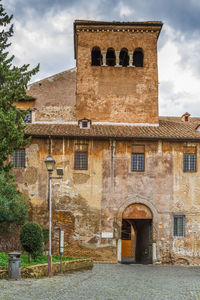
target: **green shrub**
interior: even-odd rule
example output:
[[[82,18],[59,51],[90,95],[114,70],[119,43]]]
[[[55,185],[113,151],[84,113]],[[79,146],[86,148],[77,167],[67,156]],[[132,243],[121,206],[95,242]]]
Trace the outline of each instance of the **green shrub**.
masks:
[[[17,190],[14,184],[14,180],[12,176],[2,171],[0,171],[0,219],[1,227],[4,222],[6,222],[10,224],[23,224],[27,217],[28,213],[28,204],[26,200],[25,201],[25,196],[18,191]]]
[[[39,224],[35,222],[26,222],[22,227],[20,231],[20,241],[22,246],[24,250],[30,254],[33,258],[34,259],[36,259],[37,256],[42,254],[43,248],[42,250],[43,236],[42,230]]]

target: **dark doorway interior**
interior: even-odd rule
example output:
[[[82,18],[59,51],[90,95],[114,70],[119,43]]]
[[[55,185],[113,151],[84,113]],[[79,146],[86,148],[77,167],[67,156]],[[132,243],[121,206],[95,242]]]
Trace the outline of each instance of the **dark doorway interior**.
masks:
[[[133,221],[133,226],[135,226],[136,230],[136,249],[135,253],[136,259],[136,263],[138,263],[147,264],[152,263],[152,220],[147,219],[143,220],[142,219],[138,219]]]
[[[131,263],[152,264],[152,219],[123,219],[122,224],[122,263]]]

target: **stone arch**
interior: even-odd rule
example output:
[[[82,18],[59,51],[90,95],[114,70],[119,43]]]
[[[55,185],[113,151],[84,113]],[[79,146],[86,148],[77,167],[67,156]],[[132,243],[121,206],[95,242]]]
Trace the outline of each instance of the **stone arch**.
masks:
[[[142,204],[149,208],[150,209],[152,213],[153,227],[153,239],[154,241],[157,240],[158,226],[158,212],[156,208],[150,201],[150,200],[142,196],[138,195],[137,195],[133,197],[132,196],[128,197],[128,199],[124,201],[118,209],[117,213],[116,214],[116,223],[118,226],[118,228],[121,228],[122,223],[123,213],[128,206],[135,204]],[[118,232],[118,236],[122,235],[120,234],[122,233]]]
[[[94,66],[101,66],[102,64],[102,58],[101,49],[97,46],[96,46],[92,48],[91,55],[91,65]]]
[[[126,48],[122,48],[119,55],[119,65],[121,65],[123,67],[127,67],[129,64],[129,60],[128,49]]]
[[[151,263],[157,261],[156,250],[156,245],[158,229],[158,214],[157,210],[153,204],[149,201],[150,200],[138,195],[137,196],[128,198],[119,208],[117,214],[117,223],[119,227],[118,237],[119,235],[118,244],[118,260],[123,263]]]
[[[128,199],[124,201],[118,209],[116,217],[117,221],[118,220],[122,218],[122,215],[125,209],[132,204],[136,203],[141,204],[143,204],[148,207],[151,211],[153,215],[153,220],[154,218],[155,223],[157,223],[158,215],[157,209],[156,208],[147,198],[137,195],[133,197],[128,197]]]
[[[107,49],[106,58],[106,65],[109,66],[115,66],[116,64],[116,57],[114,48],[109,48]]]
[[[143,67],[143,63],[144,57],[143,49],[141,48],[136,48],[133,53],[133,65],[136,67]]]
[[[153,215],[150,209],[146,205],[139,203],[135,203],[131,204],[127,207],[125,209],[122,215],[123,219],[142,219],[140,218],[147,219],[153,219]]]

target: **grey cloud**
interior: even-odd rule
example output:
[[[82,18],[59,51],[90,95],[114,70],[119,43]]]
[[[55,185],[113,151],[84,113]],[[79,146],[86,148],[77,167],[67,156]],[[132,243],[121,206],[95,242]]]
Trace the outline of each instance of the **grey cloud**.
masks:
[[[193,117],[195,116],[199,116],[200,114],[200,110],[199,106],[198,99],[194,99],[190,94],[183,92],[178,92],[180,93],[175,92],[175,83],[171,81],[165,81],[160,84],[160,100],[159,104],[160,110],[160,115],[182,116],[185,112],[189,112]]]
[[[200,6],[197,1],[187,0],[148,0],[144,1],[136,0],[108,0],[110,1],[102,0],[103,1],[96,0],[91,2],[83,0],[32,0],[3,0],[3,4],[8,7],[10,1],[12,4],[12,12],[14,12],[16,18],[22,18],[22,20],[26,18],[27,10],[33,10],[37,15],[42,17],[50,11],[54,9],[55,13],[64,9],[69,9],[72,7],[76,7],[78,16],[80,9],[85,9],[86,12],[92,4],[94,12],[94,19],[96,14],[104,20],[123,20],[117,8],[120,2],[136,12],[126,17],[128,20],[160,20],[169,24],[178,30],[184,31],[185,34],[200,30]]]
[[[72,8],[76,8],[77,15],[79,14],[79,10],[83,9],[87,12],[89,7],[93,4],[88,1],[87,3],[85,0],[72,0],[74,1],[68,0],[27,0],[3,0],[3,2],[4,6],[8,8],[8,12],[13,14],[14,12],[14,17],[17,19],[21,19],[22,22],[26,20],[28,16],[27,17],[27,12],[31,11],[32,15],[37,15],[38,18],[43,17],[51,11],[55,13],[55,14],[64,10]],[[95,8],[98,12],[98,5],[100,1],[97,0],[92,3],[95,4],[96,2]],[[11,1],[12,5],[12,6],[9,5],[9,1]]]
[[[16,63],[29,63],[34,67],[39,61],[41,64],[40,73],[34,78],[39,79],[62,71],[76,65],[73,56],[73,38],[72,31],[74,19],[79,19],[83,18],[87,19],[102,20],[136,21],[159,20],[164,22],[167,26],[164,26],[159,39],[159,49],[163,48],[169,39],[176,44],[180,57],[179,64],[186,69],[190,69],[196,77],[200,77],[200,61],[199,57],[200,47],[199,39],[200,23],[200,4],[199,0],[118,0],[96,0],[92,1],[76,0],[2,0],[3,4],[9,13],[14,13],[14,21],[17,21],[30,31],[37,32],[40,38],[40,30],[49,41],[48,45],[61,40],[68,41],[63,43],[63,48],[58,52],[54,46],[49,46],[45,49],[39,46],[40,40],[38,41],[38,45],[34,45],[33,50],[29,46],[27,51],[32,52],[27,56],[30,61],[23,61],[24,57],[20,57],[20,51],[16,59]],[[198,106],[192,96],[174,92],[174,87],[175,83],[169,82],[161,82],[160,87],[160,101],[161,113],[174,114],[180,114],[187,110],[195,112]],[[65,26],[62,32],[53,25],[55,17],[65,11],[72,17],[68,18],[70,29]],[[22,39],[19,33],[14,35],[14,43],[19,43],[22,47],[27,48],[26,41],[28,39],[28,32]],[[130,10],[130,14],[121,14],[120,9],[121,5]],[[167,30],[169,25],[173,30],[173,34],[171,36]],[[192,104],[194,108],[187,107]],[[191,43],[192,48],[188,47]],[[194,100],[189,101],[190,97]]]
[[[191,70],[194,75],[199,77],[200,79],[200,55],[199,57],[200,49],[200,44],[199,37],[196,33],[189,38],[187,38],[184,42],[180,43],[177,44],[181,58],[180,62],[178,63],[182,66],[186,68],[189,66],[191,66]]]

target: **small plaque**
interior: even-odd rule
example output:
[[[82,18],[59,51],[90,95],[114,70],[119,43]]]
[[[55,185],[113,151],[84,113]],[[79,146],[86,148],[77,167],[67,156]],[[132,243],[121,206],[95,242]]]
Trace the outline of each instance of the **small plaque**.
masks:
[[[113,232],[102,232],[102,238],[113,238]]]
[[[64,252],[64,230],[60,230],[59,235],[59,250],[60,254],[63,254]]]

